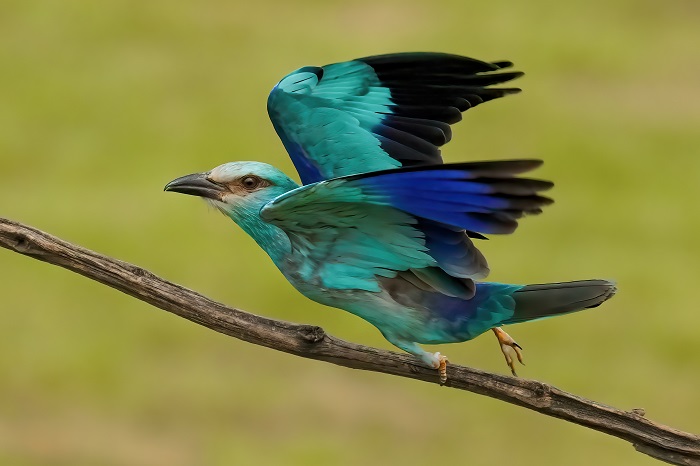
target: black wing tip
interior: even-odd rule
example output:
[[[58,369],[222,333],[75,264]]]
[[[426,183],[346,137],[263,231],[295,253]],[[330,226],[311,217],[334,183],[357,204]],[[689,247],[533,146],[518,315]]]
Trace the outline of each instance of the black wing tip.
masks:
[[[503,93],[505,95],[513,95],[518,94],[522,92],[522,89],[518,88],[502,88],[504,89],[500,89]]]
[[[455,62],[465,62],[485,65],[490,67],[499,68],[513,67],[513,62],[506,60],[500,60],[488,62],[464,55],[442,52],[420,51],[414,51],[412,52],[393,52],[362,57],[355,60],[373,63],[383,64],[413,61],[424,61],[447,60]]]
[[[501,76],[505,75],[510,76],[508,80],[512,80],[520,78],[524,76],[525,76],[525,72],[519,71],[507,71],[509,72],[500,73]]]
[[[555,185],[552,181],[547,180],[535,179],[529,179],[527,180],[537,184],[537,191],[547,191],[552,189]],[[553,203],[555,202],[551,199],[547,198],[549,202],[548,201],[548,205]]]
[[[553,204],[554,200],[551,198],[544,196],[536,196],[537,198],[537,203],[538,201],[541,206],[548,206]],[[537,213],[541,213],[541,209],[540,211]]]
[[[510,61],[504,60],[500,61],[497,61],[491,62],[491,66],[492,65],[497,68],[500,69],[510,68],[514,66],[514,63]]]
[[[520,173],[530,171],[541,167],[545,162],[541,159],[536,159],[512,159],[465,162],[452,163],[443,165],[443,167],[450,166],[454,166],[455,168],[468,169],[504,170],[513,173]]]
[[[508,60],[501,60],[490,62],[462,55],[440,52],[398,52],[361,57],[354,60],[361,61],[371,66],[376,70],[380,69],[386,71],[399,68],[412,68],[429,65],[445,68],[462,69],[462,71],[469,71],[473,73],[477,73],[495,71],[512,67],[514,63]]]
[[[509,159],[505,160],[496,160],[452,163],[416,165],[406,166],[339,177],[345,179],[353,179],[376,176],[391,173],[439,170],[448,170],[452,169],[473,171],[477,170],[484,171],[484,176],[487,177],[493,174],[493,172],[502,172],[509,176],[533,170],[541,166],[545,162],[540,159]],[[548,189],[554,186],[553,182],[538,180],[534,180],[548,185]]]

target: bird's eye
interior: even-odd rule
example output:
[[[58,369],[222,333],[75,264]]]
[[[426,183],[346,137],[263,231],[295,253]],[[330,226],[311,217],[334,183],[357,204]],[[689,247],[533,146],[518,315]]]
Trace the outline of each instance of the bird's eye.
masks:
[[[247,176],[243,178],[242,178],[241,182],[242,186],[248,190],[253,190],[259,187],[261,183],[261,179],[255,176]]]

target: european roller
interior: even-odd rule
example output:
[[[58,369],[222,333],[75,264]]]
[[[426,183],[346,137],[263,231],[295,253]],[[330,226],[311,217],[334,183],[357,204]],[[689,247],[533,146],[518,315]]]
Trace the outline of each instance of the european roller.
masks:
[[[365,58],[326,66],[302,68],[284,78],[273,90],[268,101],[269,114],[302,179],[303,187],[272,166],[259,162],[230,162],[205,172],[180,177],[167,184],[164,190],[199,196],[233,220],[256,241],[295,288],[314,301],[351,312],[375,326],[388,341],[439,371],[440,383],[446,382],[446,356],[421,349],[419,345],[464,342],[493,329],[507,362],[515,376],[514,357],[522,362],[521,347],[499,327],[597,307],[615,293],[614,283],[603,280],[527,285],[476,282],[489,274],[487,262],[471,240],[489,234],[508,234],[515,230],[521,217],[540,213],[552,200],[541,194],[553,186],[551,182],[519,176],[541,165],[539,160],[514,160],[443,164],[438,147],[449,141],[450,127],[467,108],[520,90],[489,87],[522,75],[516,72],[501,72],[510,62],[488,63],[453,55],[426,53],[407,53]]]

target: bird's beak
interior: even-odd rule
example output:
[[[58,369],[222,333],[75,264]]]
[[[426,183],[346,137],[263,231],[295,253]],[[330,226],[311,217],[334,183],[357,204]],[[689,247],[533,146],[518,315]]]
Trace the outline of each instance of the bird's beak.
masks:
[[[226,191],[225,187],[214,182],[207,178],[208,173],[196,173],[178,178],[168,183],[163,190],[170,191],[217,200],[221,200],[222,196]]]

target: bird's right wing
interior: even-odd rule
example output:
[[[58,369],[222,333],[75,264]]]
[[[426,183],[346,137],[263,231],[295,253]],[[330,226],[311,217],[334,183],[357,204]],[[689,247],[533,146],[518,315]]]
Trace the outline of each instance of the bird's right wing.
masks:
[[[379,292],[376,277],[394,278],[399,272],[423,269],[421,280],[436,288],[451,277],[462,279],[481,277],[488,268],[481,255],[464,233],[464,229],[481,233],[511,233],[517,226],[517,219],[526,214],[538,214],[543,206],[553,202],[539,193],[553,186],[550,182],[514,176],[539,166],[541,162],[532,160],[515,160],[456,164],[398,169],[339,178],[304,186],[279,196],[261,209],[262,219],[279,227],[287,233],[295,250],[305,260],[300,272],[306,281],[318,280],[321,286],[338,289],[362,289]],[[440,269],[440,274],[431,273],[429,269]]]
[[[461,113],[481,103],[521,91],[516,88],[495,88],[491,86],[522,76],[520,72],[502,71],[513,64],[505,61],[491,63],[457,55],[425,53],[401,53],[367,57],[320,67],[304,67],[283,78],[270,93],[268,100],[268,113],[304,184],[342,176],[407,166],[442,163],[439,147],[451,140],[450,125],[461,120]]]

